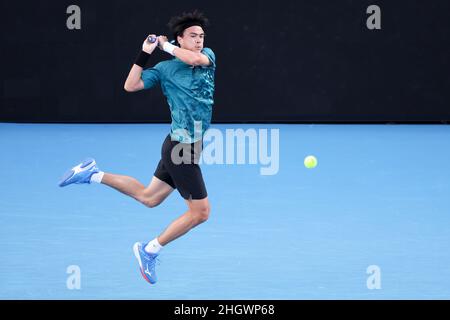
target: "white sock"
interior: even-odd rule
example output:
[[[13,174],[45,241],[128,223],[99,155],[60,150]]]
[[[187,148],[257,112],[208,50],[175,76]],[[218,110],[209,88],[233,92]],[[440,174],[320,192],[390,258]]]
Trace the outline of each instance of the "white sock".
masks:
[[[104,172],[101,171],[97,173],[94,173],[91,177],[90,181],[92,182],[101,183],[102,179],[104,175]]]
[[[149,242],[144,249],[147,253],[152,253],[157,254],[163,247],[158,241],[156,237],[155,239]]]

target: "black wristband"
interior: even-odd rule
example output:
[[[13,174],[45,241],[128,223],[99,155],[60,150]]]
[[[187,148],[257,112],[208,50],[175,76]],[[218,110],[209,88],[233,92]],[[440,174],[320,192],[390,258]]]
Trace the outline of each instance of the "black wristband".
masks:
[[[134,63],[135,64],[143,68],[145,68],[145,66],[150,56],[147,52],[141,51],[137,57]]]

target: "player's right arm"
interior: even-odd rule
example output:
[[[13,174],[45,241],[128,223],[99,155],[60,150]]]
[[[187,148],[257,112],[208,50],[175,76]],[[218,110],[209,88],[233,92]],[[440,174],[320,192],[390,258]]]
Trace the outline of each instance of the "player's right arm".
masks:
[[[144,83],[141,77],[143,71],[142,67],[134,63],[129,73],[124,85],[124,89],[128,92],[133,92],[138,91],[144,89]],[[142,46],[142,51],[147,52],[145,53],[151,54],[158,45],[158,40],[151,44],[146,38]],[[156,37],[156,35],[149,35],[149,37]]]

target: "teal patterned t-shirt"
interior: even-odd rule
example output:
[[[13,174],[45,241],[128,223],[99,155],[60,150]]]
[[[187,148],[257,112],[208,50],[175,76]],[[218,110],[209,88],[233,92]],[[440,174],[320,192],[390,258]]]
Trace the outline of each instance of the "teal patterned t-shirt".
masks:
[[[170,108],[172,121],[171,126],[171,140],[178,141],[184,143],[192,143],[202,139],[203,135],[210,125],[212,113],[214,87],[214,76],[216,65],[214,52],[209,48],[204,48],[201,52],[209,58],[210,62],[210,66],[192,66],[187,64],[176,58],[160,62],[153,67],[143,71],[141,77],[144,83],[144,89],[148,89],[160,83],[163,94],[165,95]]]

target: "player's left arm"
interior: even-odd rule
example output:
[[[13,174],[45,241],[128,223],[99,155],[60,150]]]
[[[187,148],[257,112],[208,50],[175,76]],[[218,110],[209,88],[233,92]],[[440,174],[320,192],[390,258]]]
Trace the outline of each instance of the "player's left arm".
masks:
[[[190,65],[197,66],[209,66],[211,62],[207,56],[201,53],[192,52],[192,51],[178,47],[173,50],[174,55],[182,61]]]
[[[212,63],[211,62],[207,56],[202,53],[198,53],[185,49],[176,46],[174,50],[173,51],[173,55],[185,63],[189,65],[198,66],[208,66]],[[162,48],[164,44],[167,40],[166,37],[161,36],[157,39],[159,39],[159,47]]]

